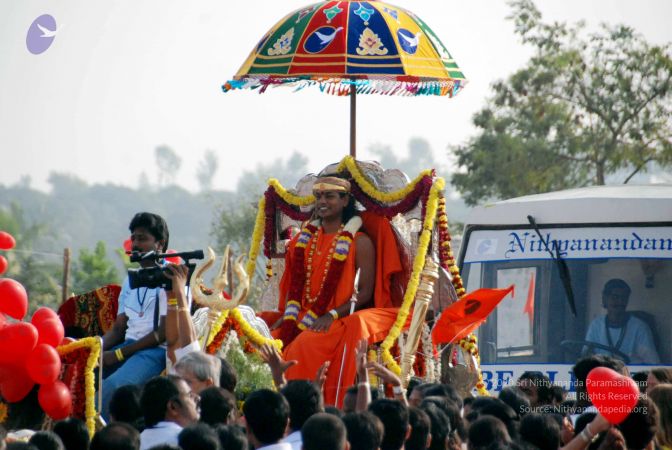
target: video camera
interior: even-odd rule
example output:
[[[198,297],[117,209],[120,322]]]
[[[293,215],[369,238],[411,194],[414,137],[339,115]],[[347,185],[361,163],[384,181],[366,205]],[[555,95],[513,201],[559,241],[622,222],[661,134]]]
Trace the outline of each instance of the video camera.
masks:
[[[135,251],[130,254],[130,262],[138,262],[152,260],[156,265],[152,267],[144,268],[128,269],[129,284],[131,289],[141,288],[139,287],[154,288],[160,287],[166,290],[172,290],[172,280],[165,276],[165,272],[169,269],[165,266],[159,265],[159,260],[170,257],[181,257],[185,262],[184,266],[188,268],[187,286],[189,285],[191,277],[195,269],[196,264],[188,261],[192,259],[204,259],[204,252],[201,250],[176,253],[157,253],[153,251],[142,253]]]

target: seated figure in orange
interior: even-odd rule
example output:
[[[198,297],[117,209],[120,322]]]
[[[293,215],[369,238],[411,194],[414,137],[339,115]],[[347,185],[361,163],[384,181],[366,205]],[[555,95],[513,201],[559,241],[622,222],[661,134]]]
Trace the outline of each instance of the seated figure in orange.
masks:
[[[272,327],[274,336],[284,341],[284,357],[287,361],[296,360],[297,364],[288,369],[287,379],[312,379],[322,364],[331,361],[323,389],[326,404],[340,405],[348,387],[354,383],[356,372],[354,353],[356,342],[365,337],[370,344],[383,340],[397,317],[398,309],[393,303],[390,287],[392,277],[403,269],[389,220],[370,213],[359,213],[350,192],[350,182],[340,177],[330,176],[316,179],[313,188],[316,202],[312,221],[304,225],[301,231],[287,246],[285,270],[280,283],[279,316]],[[266,320],[273,319],[265,314]]]

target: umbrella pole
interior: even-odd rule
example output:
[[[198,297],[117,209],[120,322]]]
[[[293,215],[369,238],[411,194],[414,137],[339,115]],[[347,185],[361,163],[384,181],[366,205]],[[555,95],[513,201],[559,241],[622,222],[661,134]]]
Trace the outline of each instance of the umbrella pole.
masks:
[[[350,156],[356,159],[356,87],[354,83],[350,85]]]

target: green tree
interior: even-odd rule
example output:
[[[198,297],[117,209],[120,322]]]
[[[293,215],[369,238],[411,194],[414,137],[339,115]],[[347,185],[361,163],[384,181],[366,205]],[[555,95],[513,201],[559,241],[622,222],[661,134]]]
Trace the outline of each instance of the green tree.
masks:
[[[119,276],[117,271],[113,262],[108,259],[106,255],[106,247],[104,242],[99,241],[92,253],[85,249],[80,249],[78,260],[73,266],[72,275],[72,290],[79,294],[91,291],[102,286],[109,284],[119,284]]]
[[[527,64],[504,81],[495,83],[493,97],[484,108],[474,116],[473,122],[479,133],[465,144],[454,149],[461,172],[453,176],[453,184],[463,193],[469,205],[490,198],[503,198],[570,187],[601,184],[620,176],[619,182],[627,183],[636,174],[657,165],[663,168],[672,164],[672,62],[669,45],[661,46],[651,45],[629,27],[603,25],[597,33],[585,33],[584,24],[543,23],[540,13],[531,0],[517,0],[511,3],[513,10],[511,18],[523,43],[532,47],[535,52]]]
[[[172,148],[166,145],[162,145],[155,148],[155,159],[159,171],[158,176],[158,182],[159,186],[165,186],[170,184],[174,184],[172,181],[175,177],[181,168],[182,160]]]
[[[25,217],[22,209],[17,203],[13,203],[8,207],[0,207],[0,229],[9,233],[16,239],[16,247],[12,250],[3,252],[9,263],[7,272],[2,276],[14,279],[22,284],[28,293],[30,314],[40,306],[58,307],[61,300],[61,293],[59,283],[62,273],[62,267],[58,261],[61,255],[44,251],[35,246],[41,238],[50,233],[48,225],[29,221]]]
[[[419,174],[422,170],[431,169],[436,169],[438,173],[443,171],[443,166],[439,162],[435,160],[433,152],[428,141],[420,137],[413,137],[409,140],[408,147],[408,156],[404,157],[397,156],[388,145],[378,144],[371,147],[370,151],[375,154],[382,167],[386,169],[399,169],[412,179]]]
[[[201,191],[207,191],[211,190],[214,176],[219,166],[219,161],[216,153],[212,150],[206,150],[203,159],[199,164],[196,173],[198,183]]]

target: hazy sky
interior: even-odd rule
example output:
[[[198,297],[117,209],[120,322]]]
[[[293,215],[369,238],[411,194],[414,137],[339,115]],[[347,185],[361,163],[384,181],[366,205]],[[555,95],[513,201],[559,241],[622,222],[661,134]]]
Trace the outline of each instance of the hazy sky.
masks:
[[[195,170],[206,149],[214,149],[221,159],[215,182],[215,188],[233,188],[241,171],[296,150],[309,156],[311,168],[316,171],[348,153],[348,99],[322,94],[314,88],[295,93],[289,88],[273,89],[262,95],[248,91],[222,93],[220,86],[235,73],[251,49],[274,23],[289,12],[307,4],[305,0],[196,1],[154,0],[0,0],[0,184],[13,184],[23,175],[30,175],[34,187],[45,189],[50,171],[69,172],[91,183],[111,182],[136,186],[143,171],[155,182],[154,147],[163,144],[171,146],[184,160],[175,182],[188,189],[196,189]],[[389,144],[398,155],[405,155],[409,139],[417,135],[429,141],[439,162],[448,163],[447,146],[465,141],[474,131],[470,123],[471,115],[483,106],[492,82],[511,73],[527,59],[530,51],[520,45],[507,18],[509,9],[504,0],[473,0],[465,2],[426,0],[400,0],[392,3],[415,12],[437,33],[465,73],[470,82],[456,98],[358,96],[358,158],[372,158],[367,149],[374,143]],[[593,27],[602,21],[632,25],[653,43],[672,42],[672,0],[537,0],[546,21],[585,20]],[[60,28],[50,49],[38,56],[26,49],[26,33],[34,19],[43,14],[52,14]]]

